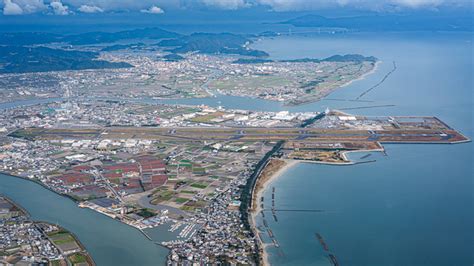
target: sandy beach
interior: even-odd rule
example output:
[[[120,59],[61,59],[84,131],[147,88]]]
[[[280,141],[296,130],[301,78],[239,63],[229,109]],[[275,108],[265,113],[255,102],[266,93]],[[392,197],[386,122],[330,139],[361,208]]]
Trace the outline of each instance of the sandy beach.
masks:
[[[351,80],[337,88],[341,88],[346,87],[350,85],[355,82],[363,80],[368,76],[374,73],[378,70],[379,66],[379,65],[383,63],[383,61],[376,61],[372,70],[366,73],[365,73],[359,77],[355,79]]]
[[[262,210],[259,201],[261,197],[262,197],[267,185],[285,172],[292,167],[298,163],[298,161],[292,160],[277,160],[283,162],[281,165],[278,165],[278,168],[272,169],[273,171],[269,173],[262,172],[257,182],[252,198],[253,202],[251,212],[251,223],[252,227],[258,238],[262,249],[260,253],[262,260],[262,265],[270,265],[268,258],[268,254],[266,251],[266,247],[270,244],[263,243],[259,236],[259,231],[256,225],[256,217]]]
[[[261,261],[263,265],[270,265],[269,260],[268,254],[265,248],[272,244],[262,242],[260,238],[259,231],[257,227],[257,216],[263,210],[260,203],[260,200],[264,193],[269,183],[270,183],[283,174],[289,169],[299,163],[312,163],[334,165],[351,165],[355,163],[351,161],[346,157],[346,153],[353,152],[363,152],[384,151],[382,150],[362,150],[358,151],[349,151],[342,153],[347,162],[341,163],[320,162],[299,160],[285,159],[281,159],[275,160],[275,159],[266,166],[265,169],[258,178],[252,197],[251,220],[251,225],[258,239],[261,249],[260,254],[262,261]]]

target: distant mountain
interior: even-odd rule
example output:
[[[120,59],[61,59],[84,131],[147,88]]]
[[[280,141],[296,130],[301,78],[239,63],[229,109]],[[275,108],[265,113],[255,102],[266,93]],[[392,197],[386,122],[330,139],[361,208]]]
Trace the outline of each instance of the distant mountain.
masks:
[[[168,31],[158,28],[147,28],[143,29],[139,29],[116,32],[111,33],[109,32],[91,32],[82,34],[66,36],[62,40],[74,45],[85,45],[89,44],[110,43],[115,42],[120,40],[139,39],[157,39],[176,38],[182,35],[177,33]]]
[[[375,62],[379,59],[373,56],[365,56],[358,54],[347,54],[345,55],[334,55],[330,57],[321,60],[321,61],[328,62],[359,62],[357,63],[364,62]]]
[[[27,45],[44,44],[49,43],[58,42],[62,41],[63,36],[56,34],[37,32],[15,32],[11,33],[9,32],[0,33],[0,45]]]
[[[269,55],[265,52],[246,48],[252,41],[249,37],[228,33],[196,33],[189,35],[183,35],[158,28],[147,28],[143,29],[139,29],[116,32],[92,32],[74,35],[62,35],[43,33],[0,33],[0,45],[33,45],[55,43],[68,43],[72,45],[92,45],[106,43],[112,43],[123,40],[142,39],[162,39],[157,46],[166,47],[170,47],[169,51],[175,54],[178,53],[197,52],[211,54],[233,54],[256,57],[265,57]],[[102,51],[115,51],[125,49],[142,49],[146,46],[140,42],[135,44],[116,44],[103,48]]]
[[[84,45],[106,43],[111,43],[122,40],[137,39],[159,39],[176,38],[182,35],[177,33],[168,31],[158,28],[146,28],[142,29],[138,29],[116,32],[92,32],[74,35],[64,35],[36,32],[12,33],[0,33],[0,45],[24,45],[43,44],[61,42],[68,43],[74,45]]]
[[[358,54],[348,54],[344,55],[334,55],[323,59],[307,58],[300,59],[286,60],[280,62],[313,62],[317,63],[322,62],[354,62],[358,63],[363,62],[373,62],[373,63],[377,62],[377,58],[373,56],[365,56]]]
[[[57,49],[53,49],[45,47],[36,47],[0,46],[0,73],[16,73],[39,72],[73,70],[95,69],[114,68],[122,68],[133,67],[130,64],[122,62],[110,62],[103,60],[97,60],[98,53],[91,52],[75,51]]]
[[[330,57],[322,59],[308,58],[296,59],[286,60],[282,60],[276,61],[268,59],[261,59],[257,58],[253,59],[240,59],[233,61],[233,63],[240,64],[254,64],[274,62],[282,62],[301,63],[312,62],[316,63],[325,62],[354,62],[358,63],[365,62],[370,62],[375,63],[378,59],[372,56],[365,56],[358,54],[347,54],[345,55],[334,55]]]
[[[177,54],[168,54],[162,57],[165,61],[172,62],[176,62],[184,59],[185,58]]]
[[[273,31],[265,31],[263,32],[262,32],[256,35],[258,37],[276,37],[280,35],[281,34]]]
[[[123,50],[127,49],[134,50],[139,50],[143,49],[147,47],[144,43],[136,43],[132,44],[118,44],[105,47],[101,49],[101,51],[105,51],[107,52]]]
[[[166,47],[171,47],[170,51],[174,53],[178,53],[197,52],[209,54],[235,54],[247,56],[260,57],[269,56],[266,52],[247,48],[246,45],[251,43],[251,40],[241,35],[226,33],[195,33],[188,36],[182,36],[178,38],[169,40],[164,40],[158,43],[159,46]]]
[[[365,31],[473,31],[472,16],[463,15],[459,16],[427,15],[389,15],[367,16],[332,18],[328,18],[316,15],[304,15],[281,23],[284,24],[290,24],[299,27],[319,27],[342,28]]]

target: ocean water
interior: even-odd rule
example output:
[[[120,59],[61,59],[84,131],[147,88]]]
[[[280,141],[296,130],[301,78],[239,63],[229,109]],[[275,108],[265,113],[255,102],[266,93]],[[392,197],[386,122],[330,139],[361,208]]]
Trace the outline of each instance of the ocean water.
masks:
[[[270,183],[264,193],[265,205],[271,206],[271,188],[275,187],[275,205],[277,209],[321,209],[320,213],[279,212],[277,223],[268,214],[266,218],[281,248],[267,247],[270,262],[275,265],[332,265],[327,254],[334,254],[341,265],[470,265],[474,264],[473,195],[473,143],[452,145],[385,145],[388,156],[376,153],[366,158],[377,162],[350,166],[334,166],[311,164],[298,164]],[[336,99],[352,99],[377,82],[391,69],[394,60],[398,69],[380,86],[362,98],[374,103],[350,103],[326,100],[296,108],[304,110],[320,109],[325,106],[333,108],[390,104],[394,107],[361,109],[347,112],[370,115],[435,115],[469,137],[473,138],[473,47],[471,34],[388,34],[384,35],[354,34],[334,37],[296,37],[260,41],[255,47],[267,49],[274,58],[323,57],[338,53],[358,53],[377,56],[383,63],[376,73],[363,80],[341,89],[328,97]],[[321,234],[329,248],[329,253],[324,251],[316,237],[316,233]],[[349,156],[356,160],[365,154],[354,153]],[[262,224],[261,216],[258,223]]]
[[[274,265],[330,265],[327,255],[315,237],[315,233],[320,233],[327,243],[332,254],[336,255],[341,265],[473,265],[473,241],[473,145],[469,143],[456,145],[386,145],[388,157],[375,153],[369,158],[376,159],[375,163],[352,166],[327,166],[311,164],[298,164],[268,186],[276,188],[276,206],[283,208],[308,208],[325,210],[319,213],[278,213],[278,222],[268,221],[280,245],[280,249],[269,248],[270,260]],[[229,108],[276,111],[321,111],[327,108],[369,107],[375,105],[395,105],[391,107],[359,109],[347,112],[370,115],[435,115],[469,137],[473,137],[473,34],[361,34],[306,36],[292,36],[264,39],[255,43],[253,47],[270,52],[273,59],[312,57],[321,58],[337,54],[357,53],[376,56],[383,61],[376,72],[362,80],[340,89],[329,96],[329,100],[293,107],[286,107],[279,103],[239,97],[219,96],[215,98],[165,101],[171,103],[220,105]],[[59,196],[33,183],[0,174],[0,193],[7,195],[27,209],[35,219],[56,222],[75,233],[90,252],[98,265],[163,265],[168,251],[149,241],[136,230],[93,211],[79,208],[70,200]],[[344,101],[356,97],[376,83],[391,69],[394,60],[398,69],[380,86],[366,95],[363,99],[373,101],[368,103]],[[157,229],[149,232],[155,239],[168,234]],[[3,104],[0,108],[10,108],[13,104]],[[361,154],[351,154],[354,159],[360,158]],[[270,188],[264,198],[269,199]]]

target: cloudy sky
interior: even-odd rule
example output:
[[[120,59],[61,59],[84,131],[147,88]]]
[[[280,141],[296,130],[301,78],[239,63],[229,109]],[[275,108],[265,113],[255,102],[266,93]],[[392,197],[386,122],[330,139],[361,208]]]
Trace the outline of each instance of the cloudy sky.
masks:
[[[138,12],[157,15],[164,14],[168,11],[179,10],[188,10],[192,9],[201,10],[233,10],[257,8],[263,8],[269,11],[281,12],[286,11],[305,11],[335,8],[339,7],[383,12],[387,11],[394,12],[406,10],[436,10],[447,7],[462,8],[472,8],[473,0],[0,0],[3,1],[2,12],[5,15],[25,15],[39,13],[39,14],[58,15],[62,16],[83,13],[87,13],[130,12]]]

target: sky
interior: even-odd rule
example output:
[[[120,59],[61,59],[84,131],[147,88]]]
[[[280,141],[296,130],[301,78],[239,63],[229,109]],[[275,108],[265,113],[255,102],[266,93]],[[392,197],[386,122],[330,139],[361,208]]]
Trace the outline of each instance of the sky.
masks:
[[[2,15],[15,16],[38,14],[63,16],[79,14],[95,14],[125,12],[132,12],[157,15],[162,15],[168,12],[191,10],[205,10],[209,11],[230,10],[261,9],[272,12],[313,11],[328,9],[342,8],[375,12],[401,12],[413,10],[426,10],[435,12],[446,8],[453,9],[472,9],[474,0],[0,0],[3,1],[2,10]]]

